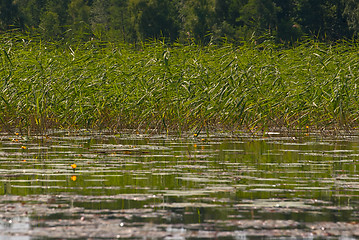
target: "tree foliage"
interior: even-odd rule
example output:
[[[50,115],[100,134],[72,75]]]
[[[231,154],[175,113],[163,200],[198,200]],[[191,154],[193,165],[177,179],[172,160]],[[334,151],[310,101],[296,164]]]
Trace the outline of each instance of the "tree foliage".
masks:
[[[306,34],[325,40],[334,40],[357,37],[359,32],[359,2],[355,0],[64,0],[60,2],[53,0],[0,0],[0,29],[5,30],[16,28],[41,32],[44,38],[69,38],[75,40],[86,40],[94,37],[103,40],[118,40],[126,42],[134,42],[154,38],[163,38],[173,41],[198,41],[204,43],[224,38],[231,41],[246,40],[264,35],[273,37],[279,41],[295,41]]]
[[[349,0],[345,1],[344,11],[344,15],[346,16],[348,24],[348,27],[352,30],[357,34],[359,33],[359,2],[356,0]]]

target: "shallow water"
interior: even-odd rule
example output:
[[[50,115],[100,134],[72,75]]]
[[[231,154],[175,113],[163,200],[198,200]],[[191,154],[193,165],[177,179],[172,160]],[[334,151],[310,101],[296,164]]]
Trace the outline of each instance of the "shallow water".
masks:
[[[243,134],[235,136],[217,135],[181,138],[162,135],[155,136],[137,135],[112,135],[104,133],[92,133],[84,131],[76,134],[59,132],[47,136],[26,138],[19,135],[0,135],[0,239],[113,239],[117,238],[212,239],[354,239],[359,238],[359,181],[357,168],[359,161],[359,139],[357,135],[330,137],[315,135],[299,137],[271,133],[258,137]]]

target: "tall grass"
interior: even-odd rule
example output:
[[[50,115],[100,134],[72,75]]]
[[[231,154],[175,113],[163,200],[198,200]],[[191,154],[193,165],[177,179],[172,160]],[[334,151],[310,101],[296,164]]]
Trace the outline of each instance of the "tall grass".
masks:
[[[197,131],[219,129],[243,129],[247,130],[279,128],[292,129],[309,127],[330,129],[353,128],[358,126],[359,106],[358,100],[359,66],[358,45],[354,42],[345,42],[329,45],[310,40],[299,43],[295,47],[285,48],[266,41],[258,45],[247,43],[237,46],[226,44],[219,46],[173,45],[169,46],[160,41],[147,42],[140,46],[136,46],[92,41],[80,44],[42,42],[37,38],[11,34],[1,36],[0,55],[1,59],[0,72],[1,81],[0,104],[0,126],[5,130],[19,129],[25,131],[45,131],[52,128],[106,128],[115,130],[134,129],[181,132],[188,130]]]

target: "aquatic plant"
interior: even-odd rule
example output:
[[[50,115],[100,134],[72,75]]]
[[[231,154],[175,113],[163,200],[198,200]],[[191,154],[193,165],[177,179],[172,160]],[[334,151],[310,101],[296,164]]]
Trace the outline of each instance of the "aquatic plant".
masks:
[[[260,129],[283,128],[287,129],[324,128],[336,129],[356,127],[358,122],[358,63],[357,44],[353,42],[342,42],[331,45],[308,40],[289,48],[276,45],[269,41],[259,44],[247,43],[237,46],[228,44],[204,46],[175,44],[170,46],[160,41],[146,42],[137,46],[126,44],[102,42],[95,40],[79,44],[42,42],[40,38],[5,33],[1,38],[1,71],[0,124],[3,130],[36,131],[45,131],[51,128],[104,128],[116,130],[129,129],[165,131],[179,131],[192,130],[196,132],[213,129],[243,129],[253,131]]]

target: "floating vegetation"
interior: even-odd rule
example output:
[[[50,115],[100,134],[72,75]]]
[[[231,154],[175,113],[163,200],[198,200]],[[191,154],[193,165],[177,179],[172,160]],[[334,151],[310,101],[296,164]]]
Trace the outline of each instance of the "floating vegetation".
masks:
[[[193,147],[194,138],[178,138],[158,136],[132,137],[127,138],[107,135],[82,133],[83,136],[61,138],[61,134],[48,135],[46,142],[40,137],[31,137],[14,147],[11,136],[4,136],[0,142],[0,237],[13,240],[23,237],[42,239],[73,239],[96,238],[104,239],[153,237],[158,238],[226,239],[241,238],[268,238],[321,239],[329,237],[336,238],[359,238],[358,226],[359,183],[357,171],[359,155],[359,137],[342,138],[338,141],[332,138],[307,137],[294,139],[271,133],[274,139],[242,135],[230,137],[216,135],[206,136],[207,143],[203,150],[200,145]],[[31,146],[24,151],[20,146]]]

